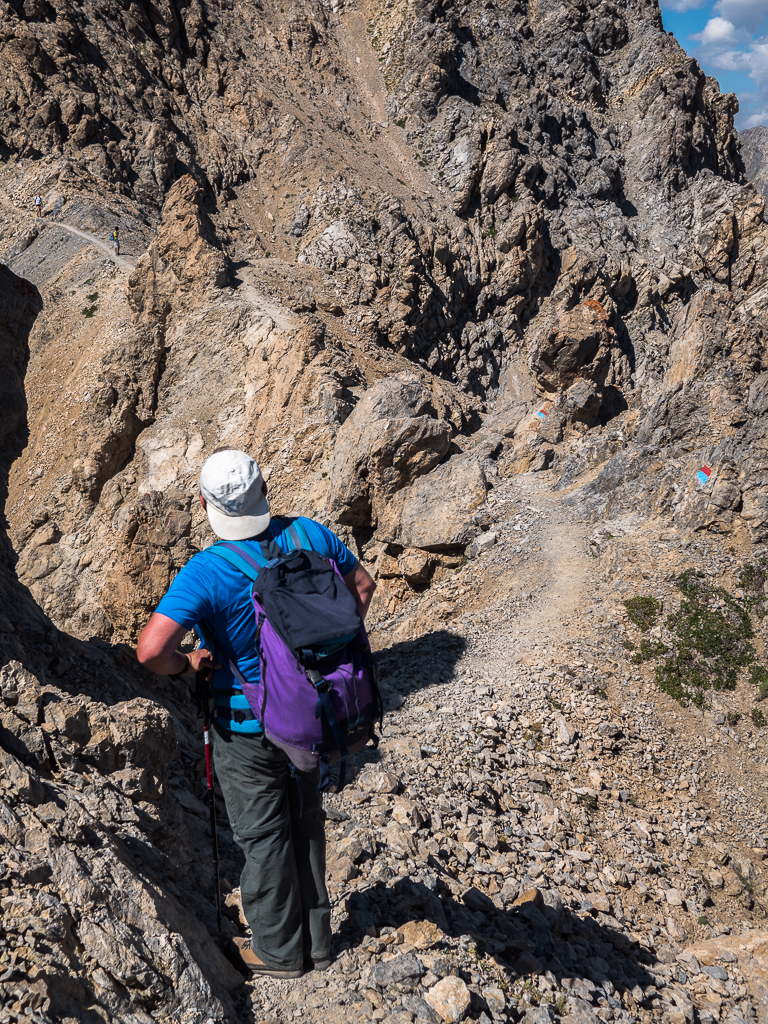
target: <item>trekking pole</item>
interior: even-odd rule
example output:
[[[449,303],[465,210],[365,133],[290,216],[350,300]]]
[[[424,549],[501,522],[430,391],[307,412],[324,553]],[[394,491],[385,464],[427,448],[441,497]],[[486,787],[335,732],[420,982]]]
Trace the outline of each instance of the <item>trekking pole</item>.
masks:
[[[215,782],[212,755],[212,747],[210,733],[211,726],[207,684],[207,671],[197,672],[196,679],[196,685],[202,708],[203,718],[206,777],[210,808],[210,824],[212,839],[217,925],[218,934],[221,935],[221,922],[222,918],[218,840],[216,817],[215,793],[214,786]]]

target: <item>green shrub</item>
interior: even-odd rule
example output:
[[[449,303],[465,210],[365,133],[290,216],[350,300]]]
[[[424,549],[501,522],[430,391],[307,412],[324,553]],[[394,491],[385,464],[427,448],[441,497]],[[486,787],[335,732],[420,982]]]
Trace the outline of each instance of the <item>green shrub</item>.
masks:
[[[679,609],[667,617],[666,626],[676,639],[674,650],[656,670],[656,680],[661,689],[683,704],[691,702],[701,707],[706,689],[731,690],[735,688],[739,671],[755,661],[755,650],[751,641],[754,635],[747,607],[722,588],[713,586],[702,572],[690,569],[678,576],[677,585],[684,597]]]
[[[750,682],[759,687],[759,700],[768,696],[768,669],[755,663],[754,633],[750,613],[763,614],[762,601],[764,584],[768,577],[768,560],[760,559],[757,564],[743,566],[738,582],[744,594],[740,600],[721,587],[714,585],[703,572],[691,568],[683,572],[675,582],[683,597],[678,609],[666,617],[665,627],[672,638],[672,646],[642,638],[638,649],[628,640],[623,643],[628,651],[636,651],[630,659],[635,666],[649,660],[662,659],[655,669],[655,679],[660,688],[682,704],[703,705],[706,689],[734,690],[740,671],[750,666]],[[639,595],[623,602],[630,620],[641,632],[647,632],[655,623],[661,610],[659,602],[653,597]]]
[[[765,615],[765,605],[766,597],[764,586],[768,578],[768,559],[763,555],[754,563],[747,563],[743,566],[737,581],[738,586],[745,592],[745,604],[761,618]]]
[[[753,664],[750,669],[750,683],[759,686],[759,699],[763,700],[768,692],[768,671],[763,665]]]
[[[655,623],[660,611],[660,602],[651,596],[637,596],[623,602],[631,622],[643,632],[647,632]]]
[[[643,637],[640,644],[639,653],[633,656],[632,663],[639,664],[645,661],[660,657],[667,653],[669,649],[666,645],[660,642],[652,642]]]
[[[760,707],[753,707],[750,716],[753,723],[757,728],[763,728],[767,724],[765,715]]]

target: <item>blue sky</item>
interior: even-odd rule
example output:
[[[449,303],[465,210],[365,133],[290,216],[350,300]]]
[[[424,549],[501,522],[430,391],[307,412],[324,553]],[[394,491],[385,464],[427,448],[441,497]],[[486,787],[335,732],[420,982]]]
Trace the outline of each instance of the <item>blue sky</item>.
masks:
[[[759,124],[768,125],[768,0],[681,0],[660,0],[665,29],[672,32],[685,51],[696,58],[704,71],[718,80],[722,92],[735,92],[740,102],[740,111],[736,119],[737,128],[744,129]]]

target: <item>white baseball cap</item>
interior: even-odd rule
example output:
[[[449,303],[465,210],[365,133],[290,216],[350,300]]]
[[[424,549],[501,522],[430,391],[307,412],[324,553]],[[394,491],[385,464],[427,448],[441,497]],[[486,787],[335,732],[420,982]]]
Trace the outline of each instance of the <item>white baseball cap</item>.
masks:
[[[262,534],[270,524],[271,516],[266,496],[263,491],[264,480],[257,462],[241,450],[225,449],[210,456],[203,465],[200,476],[200,491],[206,501],[206,510],[211,527],[218,537],[227,540],[245,540]]]

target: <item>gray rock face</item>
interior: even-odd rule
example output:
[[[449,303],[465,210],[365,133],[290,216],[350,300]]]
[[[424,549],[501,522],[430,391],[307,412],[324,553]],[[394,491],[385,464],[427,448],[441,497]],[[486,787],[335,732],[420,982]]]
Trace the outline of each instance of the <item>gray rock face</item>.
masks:
[[[768,201],[768,127],[762,126],[757,126],[738,133],[747,176],[757,189]]]

